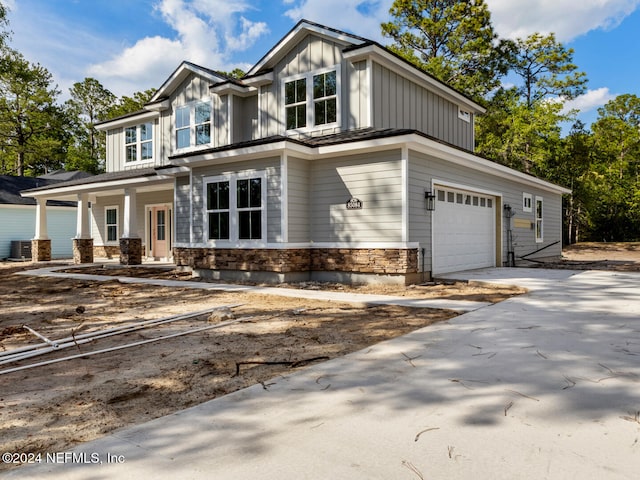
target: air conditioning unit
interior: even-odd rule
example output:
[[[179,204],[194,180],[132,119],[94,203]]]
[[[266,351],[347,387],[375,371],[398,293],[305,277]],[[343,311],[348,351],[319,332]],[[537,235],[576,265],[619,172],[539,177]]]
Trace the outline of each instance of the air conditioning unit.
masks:
[[[31,240],[20,240],[16,241],[11,241],[11,258],[20,259],[24,258],[28,258],[28,259],[32,258],[31,244]]]

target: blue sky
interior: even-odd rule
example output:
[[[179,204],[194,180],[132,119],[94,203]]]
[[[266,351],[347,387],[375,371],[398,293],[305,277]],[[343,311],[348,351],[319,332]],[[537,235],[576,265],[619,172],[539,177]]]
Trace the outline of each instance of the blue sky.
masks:
[[[117,95],[130,95],[134,92],[160,86],[183,59],[214,69],[229,70],[237,67],[247,70],[301,18],[348,31],[384,43],[389,42],[380,35],[380,23],[390,19],[388,12],[393,0],[1,0],[10,10],[11,45],[23,53],[28,60],[42,64],[52,73],[65,97],[71,84],[92,76]],[[640,50],[636,45],[640,24],[640,0],[485,0],[491,12],[494,26],[501,36],[507,38],[525,37],[532,32],[555,33],[558,40],[575,50],[574,61],[589,79],[588,93],[571,104],[581,110],[580,118],[588,125],[595,120],[597,108],[616,96],[625,93],[640,95]]]

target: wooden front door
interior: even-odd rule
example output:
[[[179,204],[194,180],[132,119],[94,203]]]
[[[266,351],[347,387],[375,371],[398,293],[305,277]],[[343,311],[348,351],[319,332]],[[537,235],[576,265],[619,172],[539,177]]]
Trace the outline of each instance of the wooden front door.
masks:
[[[159,207],[152,207],[149,212],[150,218],[150,241],[151,245],[150,252],[152,257],[157,258],[168,258],[169,236],[170,232],[169,223],[169,209],[165,206],[161,206]]]

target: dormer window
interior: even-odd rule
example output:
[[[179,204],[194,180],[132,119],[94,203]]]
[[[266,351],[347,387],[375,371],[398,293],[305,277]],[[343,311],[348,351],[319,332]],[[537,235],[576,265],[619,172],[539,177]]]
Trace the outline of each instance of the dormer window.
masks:
[[[153,123],[145,123],[140,125],[125,128],[125,163],[149,161],[153,160]]]
[[[311,130],[315,128],[338,123],[339,113],[339,67],[337,66],[329,70],[317,71],[284,79],[283,86],[284,107],[286,130]]]
[[[204,101],[188,105],[177,107],[175,110],[175,143],[176,149],[185,149],[194,146],[209,145],[211,142],[211,105],[209,101]]]

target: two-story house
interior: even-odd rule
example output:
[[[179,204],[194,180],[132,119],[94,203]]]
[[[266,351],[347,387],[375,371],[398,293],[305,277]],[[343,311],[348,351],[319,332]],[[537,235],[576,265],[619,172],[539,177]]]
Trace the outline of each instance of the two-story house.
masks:
[[[91,262],[94,256],[120,256],[121,264],[139,264],[145,257],[166,258],[204,277],[266,281],[310,280],[416,282],[444,272],[503,265],[521,256],[560,256],[563,188],[474,155],[474,121],[484,107],[418,69],[374,41],[302,20],[240,80],[227,78],[213,70],[184,61],[163,84],[141,112],[103,122],[97,127],[107,134],[107,174],[27,192],[41,204],[50,198],[78,201],[78,227],[74,245],[77,262]],[[46,257],[46,218],[37,220],[34,250]]]

